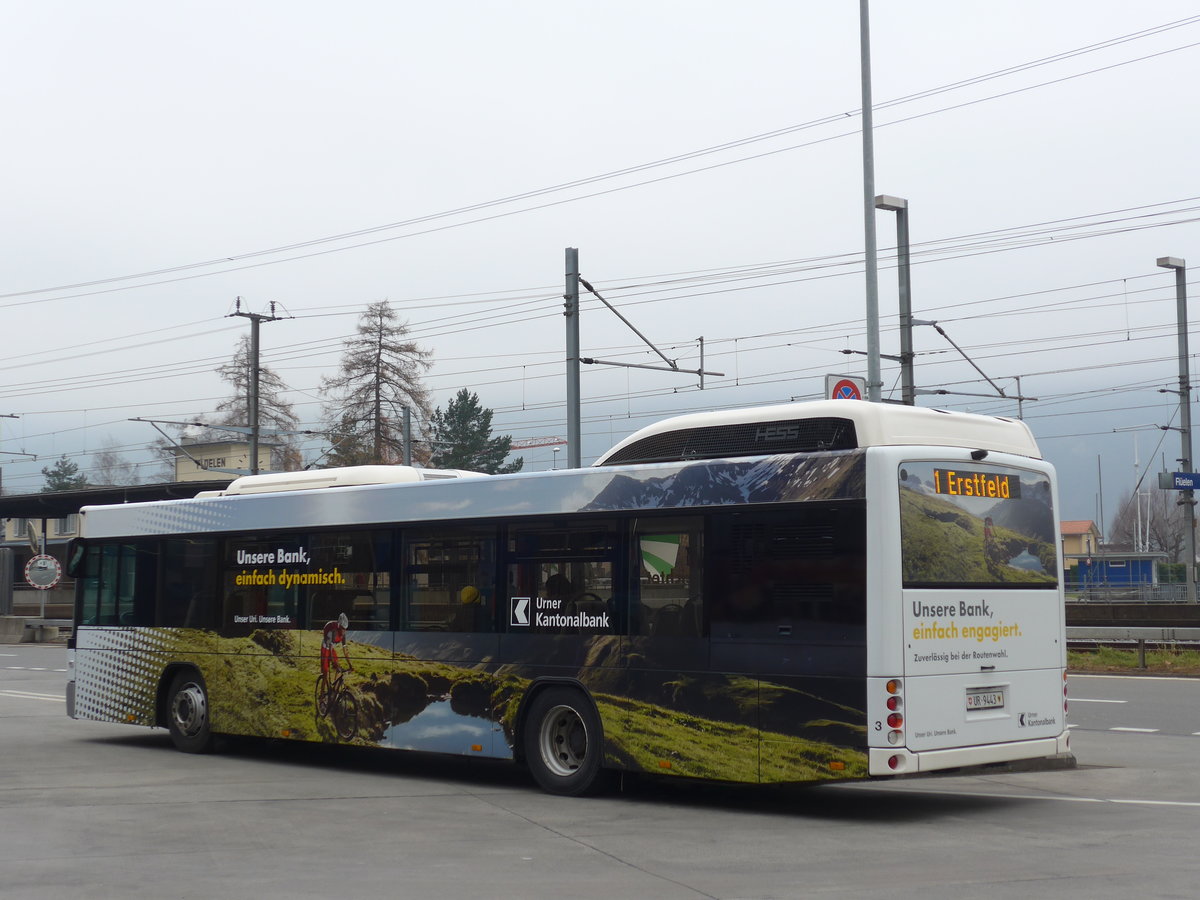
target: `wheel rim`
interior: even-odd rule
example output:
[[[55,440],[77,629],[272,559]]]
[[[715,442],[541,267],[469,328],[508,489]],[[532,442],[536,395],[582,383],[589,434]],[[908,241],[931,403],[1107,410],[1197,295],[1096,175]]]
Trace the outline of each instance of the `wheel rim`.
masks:
[[[561,705],[551,709],[543,718],[539,734],[539,747],[542,759],[548,769],[557,776],[567,777],[575,774],[585,762],[588,750],[588,736],[585,723],[577,711],[569,706]]]
[[[193,682],[185,685],[175,694],[172,706],[172,720],[177,731],[189,738],[198,734],[205,728],[207,717],[207,703],[204,690],[197,684]]]

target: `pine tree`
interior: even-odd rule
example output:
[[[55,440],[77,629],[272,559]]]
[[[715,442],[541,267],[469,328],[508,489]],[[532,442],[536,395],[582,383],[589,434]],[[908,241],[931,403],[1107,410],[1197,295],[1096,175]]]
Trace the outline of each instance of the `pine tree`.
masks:
[[[41,492],[54,492],[80,489],[87,486],[87,478],[81,474],[79,466],[64,454],[51,466],[43,467],[41,471],[46,480]]]
[[[519,457],[506,466],[504,462],[511,450],[512,436],[491,437],[493,410],[482,407],[476,394],[463,388],[448,403],[444,412],[439,408],[433,414],[430,421],[431,442],[433,446],[431,464],[439,468],[452,468],[496,474],[521,471],[524,459]]]
[[[322,380],[321,392],[329,397],[323,418],[332,436],[331,462],[335,465],[401,462],[403,458],[403,430],[404,410],[409,409],[414,427],[430,416],[428,392],[420,378],[431,364],[430,353],[406,338],[408,329],[385,300],[370,305],[359,321],[356,336],[347,340],[337,375]],[[415,462],[427,462],[429,452],[416,443],[412,454]]]

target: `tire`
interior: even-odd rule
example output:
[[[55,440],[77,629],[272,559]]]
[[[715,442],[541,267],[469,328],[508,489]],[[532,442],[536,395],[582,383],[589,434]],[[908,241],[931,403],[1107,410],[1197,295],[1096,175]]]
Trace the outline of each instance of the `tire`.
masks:
[[[599,719],[590,701],[581,691],[567,687],[550,687],[535,696],[525,721],[523,740],[526,763],[536,782],[548,793],[565,796],[579,796],[597,791],[606,786],[601,767],[603,751],[603,741]]]
[[[350,740],[357,734],[358,718],[358,709],[357,700],[344,687],[339,693],[333,713],[336,719],[336,727],[339,737],[346,742]]]
[[[168,693],[166,714],[168,730],[175,747],[182,752],[195,753],[210,753],[214,744],[206,686],[203,677],[196,670],[182,670],[174,676]]]
[[[323,673],[318,676],[315,687],[315,706],[318,719],[325,716],[328,712],[329,698],[329,688],[327,676]]]

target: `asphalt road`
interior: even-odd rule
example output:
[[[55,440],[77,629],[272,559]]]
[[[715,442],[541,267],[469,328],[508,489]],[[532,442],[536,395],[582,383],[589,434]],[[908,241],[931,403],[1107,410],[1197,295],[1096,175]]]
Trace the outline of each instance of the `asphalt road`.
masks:
[[[7,900],[78,898],[495,898],[929,898],[1193,898],[1200,890],[1195,846],[1200,828],[1200,681],[1129,678],[1071,678],[1073,739],[1077,769],[781,789],[640,780],[613,796],[577,800],[546,796],[510,765],[240,741],[211,757],[178,754],[162,731],[68,720],[64,713],[65,654],[60,646],[0,644],[0,896]]]

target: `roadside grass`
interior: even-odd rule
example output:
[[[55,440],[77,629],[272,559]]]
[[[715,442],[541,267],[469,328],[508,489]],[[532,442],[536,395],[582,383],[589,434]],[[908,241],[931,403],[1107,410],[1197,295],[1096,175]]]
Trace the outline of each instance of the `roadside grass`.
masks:
[[[1146,669],[1139,668],[1138,650],[1099,646],[1088,650],[1068,650],[1068,669],[1074,672],[1122,672],[1200,676],[1200,651],[1174,648],[1146,649]]]

